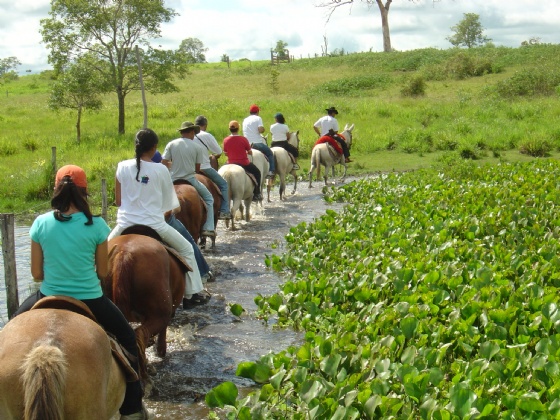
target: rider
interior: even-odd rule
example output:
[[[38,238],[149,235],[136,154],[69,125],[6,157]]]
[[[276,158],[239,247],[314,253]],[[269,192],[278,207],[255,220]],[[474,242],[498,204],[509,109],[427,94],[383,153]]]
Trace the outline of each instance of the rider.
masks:
[[[276,123],[270,126],[270,131],[272,138],[271,147],[280,147],[284,148],[287,152],[294,156],[296,161],[293,165],[293,169],[296,170],[301,169],[297,163],[297,159],[300,151],[296,147],[289,143],[290,135],[289,129],[285,122],[284,116],[280,113],[276,113],[274,116]]]
[[[217,185],[223,198],[218,215],[218,219],[226,220],[231,218],[228,190],[228,184],[214,168],[212,168],[208,154],[205,154],[200,166],[200,170]],[[203,147],[206,151],[212,153],[217,159],[222,155],[222,150],[215,138],[212,134],[206,131],[208,125],[208,121],[206,117],[202,115],[198,115],[195,120],[195,125],[200,126],[200,132],[195,135],[194,142]]]
[[[158,138],[157,134],[151,129],[142,129],[136,135],[136,158],[122,161],[118,165],[116,174],[115,189],[116,203],[119,208],[117,214],[117,224],[109,236],[109,240],[121,234],[124,229],[130,226],[139,224],[148,226],[154,229],[166,243],[173,247],[186,261],[193,269],[186,274],[186,284],[183,307],[188,308],[196,304],[204,304],[209,301],[210,295],[204,289],[196,262],[192,245],[178,232],[165,222],[164,213],[174,210],[180,206],[168,169],[164,166],[151,160],[157,150]]]
[[[256,184],[254,187],[253,201],[262,201],[262,196],[260,191],[261,171],[249,160],[247,156],[252,154],[251,146],[245,136],[238,135],[239,129],[239,124],[236,120],[229,122],[229,128],[231,135],[225,138],[223,142],[223,149],[228,159],[226,163],[231,164],[236,164],[242,167],[256,178]]]
[[[58,169],[55,180],[55,190],[51,202],[53,210],[37,217],[30,228],[31,244],[31,271],[34,281],[41,282],[40,289],[25,300],[15,314],[16,316],[30,309],[37,301],[46,296],[57,295],[69,296],[82,301],[91,311],[101,326],[113,335],[132,356],[130,362],[135,371],[138,372],[138,350],[134,331],[118,307],[102,293],[101,283],[108,273],[108,253],[107,236],[110,230],[103,218],[92,215],[87,199],[87,182],[86,175],[82,168],[74,165],[67,165]],[[140,381],[127,382],[125,397],[120,409],[121,419],[148,419],[148,413],[142,402],[143,391]]]
[[[266,178],[273,178],[275,171],[275,163],[274,156],[270,148],[269,148],[261,134],[264,132],[264,128],[262,119],[259,115],[260,109],[257,105],[253,104],[249,108],[250,115],[243,120],[243,133],[249,142],[252,148],[260,151],[265,154],[269,162],[269,171]]]
[[[207,151],[193,141],[195,135],[200,132],[200,127],[189,121],[185,121],[178,130],[181,137],[171,141],[166,146],[162,155],[162,163],[169,168],[171,175],[172,181],[183,180],[188,181],[197,191],[205,203],[207,208],[206,220],[202,228],[201,236],[216,237],[214,222],[214,203],[213,196],[203,184],[195,178],[196,173],[200,173],[200,167],[205,156],[207,159]]]
[[[326,142],[330,142],[330,139],[322,138],[327,136],[336,140],[339,144],[345,159],[346,163],[352,162],[349,158],[350,152],[346,143],[338,132],[339,129],[338,122],[334,116],[339,114],[335,107],[326,108],[327,115],[322,117],[314,123],[314,130],[320,137],[319,141],[315,144]],[[341,151],[333,145],[339,152]]]

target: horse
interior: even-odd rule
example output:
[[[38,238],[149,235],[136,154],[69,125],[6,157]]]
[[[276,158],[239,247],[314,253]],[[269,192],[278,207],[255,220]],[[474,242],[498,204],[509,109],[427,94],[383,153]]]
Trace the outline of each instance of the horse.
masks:
[[[213,199],[214,219],[214,225],[216,228],[218,221],[219,211],[221,207],[222,201],[222,195],[220,190],[216,184],[208,177],[204,175],[200,174],[196,174],[197,180],[203,184],[208,190],[212,195]],[[200,239],[200,248],[206,248],[206,237],[202,236]],[[212,249],[216,248],[215,247],[215,243],[216,237],[212,237]]]
[[[183,180],[174,181],[174,186],[181,208],[179,212],[175,215],[178,220],[182,222],[197,244],[201,238],[202,229],[207,217],[207,212],[206,205],[195,188]]]
[[[308,174],[309,176],[309,188],[312,188],[312,174],[315,169],[317,169],[317,179],[320,179],[320,167],[321,165],[325,167],[325,174],[323,178],[326,186],[329,169],[332,168],[332,177],[334,178],[335,174],[334,170],[334,166],[339,163],[343,165],[344,169],[341,181],[345,179],[347,171],[346,163],[344,157],[340,154],[334,151],[334,155],[329,151],[329,147],[327,143],[323,143],[314,146],[312,151],[311,160],[311,166]],[[352,132],[354,128],[354,123],[350,127],[347,123],[342,133],[341,133],[344,138],[349,150],[350,150],[352,143]]]
[[[250,161],[260,170],[261,176],[259,190],[262,196],[263,189],[266,184],[267,176],[270,166],[268,160],[264,154],[258,150],[252,148],[252,155],[248,156]],[[262,200],[260,200],[259,203],[262,209]]]
[[[129,228],[131,232],[146,232],[154,237],[143,234],[129,233],[125,230],[122,235],[109,240],[109,271],[102,284],[105,295],[114,302],[129,322],[141,323],[135,330],[140,356],[140,376],[143,381],[149,381],[145,353],[145,349],[151,345],[157,335],[156,352],[159,357],[164,357],[167,350],[166,331],[177,307],[181,304],[185,289],[185,272],[189,268],[175,251],[163,245],[158,239],[157,233],[144,226]]]
[[[294,179],[294,187],[291,194],[295,194],[297,187],[297,177],[296,170],[293,169],[294,165],[288,152],[283,147],[272,147],[271,149],[274,155],[276,167],[274,177],[268,182],[267,189],[268,202],[271,202],[270,197],[270,193],[274,180],[278,174],[280,181],[279,191],[281,200],[285,199],[286,177],[287,174],[291,174]],[[298,131],[290,133],[290,136],[288,142],[299,149],[299,129]]]
[[[104,330],[93,320],[81,314],[65,309],[46,308],[32,309],[17,316],[8,322],[0,332],[0,419],[96,419],[101,418],[108,419],[117,413],[124,399],[126,384],[125,374],[112,355],[110,340]]]
[[[228,183],[229,199],[231,203],[231,212],[232,216],[231,223],[231,229],[235,230],[234,220],[237,212],[240,209],[243,215],[243,211],[242,203],[244,204],[245,212],[245,220],[250,221],[250,206],[253,198],[254,186],[253,182],[241,166],[234,164],[226,164],[221,166],[218,172],[226,181]],[[226,227],[229,227],[229,220],[226,220]]]

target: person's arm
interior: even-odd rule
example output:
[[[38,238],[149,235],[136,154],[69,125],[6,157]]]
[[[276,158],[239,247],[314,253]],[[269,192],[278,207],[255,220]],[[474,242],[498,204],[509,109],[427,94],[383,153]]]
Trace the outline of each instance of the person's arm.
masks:
[[[39,282],[43,281],[44,277],[43,262],[43,253],[41,245],[35,241],[31,240],[31,273],[34,281]]]
[[[161,163],[169,169],[171,168],[171,161],[167,159],[162,159]]]
[[[200,169],[200,165],[201,165],[200,163],[196,163],[195,166],[195,173],[202,174],[201,170]]]
[[[97,245],[95,256],[95,264],[97,276],[102,282],[107,275],[108,271],[108,244],[106,239],[103,243]]]
[[[258,132],[261,134],[264,133],[265,129],[263,126],[259,126],[258,128]]]
[[[121,205],[121,185],[120,181],[116,178],[115,179],[115,202],[117,207],[120,207]]]
[[[318,127],[316,126],[313,127],[315,132],[316,132],[318,136],[321,136],[321,133]]]

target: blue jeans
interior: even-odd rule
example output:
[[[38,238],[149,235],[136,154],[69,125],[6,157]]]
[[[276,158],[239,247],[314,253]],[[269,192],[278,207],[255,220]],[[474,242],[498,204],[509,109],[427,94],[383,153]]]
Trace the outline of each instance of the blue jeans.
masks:
[[[190,242],[192,246],[194,251],[194,255],[197,265],[201,277],[204,277],[210,270],[208,265],[200,249],[196,243],[191,235],[182,223],[172,214],[166,221],[172,227],[176,230],[186,239]]]
[[[267,156],[267,158],[269,162],[269,171],[271,172],[275,172],[275,162],[273,153],[269,147],[266,144],[262,143],[253,143],[251,146],[252,148],[260,151]],[[264,177],[267,174],[263,174]]]
[[[228,184],[216,170],[212,168],[201,169],[203,170],[201,171],[217,185],[222,195],[221,207],[219,211],[225,213],[229,213],[230,211],[229,205]]]
[[[207,208],[207,217],[202,229],[202,230],[215,231],[214,220],[213,196],[203,184],[198,181],[194,175],[186,180],[196,189],[198,193],[206,204]]]

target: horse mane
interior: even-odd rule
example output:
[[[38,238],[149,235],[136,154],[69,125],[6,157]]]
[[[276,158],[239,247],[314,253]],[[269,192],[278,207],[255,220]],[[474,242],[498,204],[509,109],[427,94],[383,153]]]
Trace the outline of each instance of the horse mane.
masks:
[[[42,344],[35,348],[27,355],[21,368],[23,372],[23,388],[25,389],[24,400],[24,419],[61,420],[64,418],[64,402],[63,400],[67,369],[65,357],[61,349],[52,345],[46,344]]]

